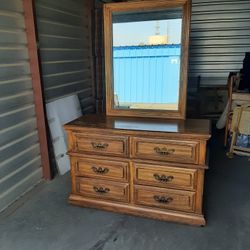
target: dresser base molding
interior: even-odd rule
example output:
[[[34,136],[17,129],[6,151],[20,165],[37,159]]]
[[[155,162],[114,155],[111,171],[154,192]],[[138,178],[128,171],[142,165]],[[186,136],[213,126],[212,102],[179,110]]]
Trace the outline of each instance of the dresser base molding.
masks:
[[[203,215],[196,214],[192,213],[192,214],[180,212],[176,212],[167,210],[153,209],[153,208],[137,206],[111,202],[100,200],[96,200],[88,198],[75,194],[71,194],[69,198],[69,203],[75,205],[84,207],[100,209],[108,211],[121,213],[138,216],[146,217],[148,218],[174,222],[197,226],[205,226],[206,223]]]

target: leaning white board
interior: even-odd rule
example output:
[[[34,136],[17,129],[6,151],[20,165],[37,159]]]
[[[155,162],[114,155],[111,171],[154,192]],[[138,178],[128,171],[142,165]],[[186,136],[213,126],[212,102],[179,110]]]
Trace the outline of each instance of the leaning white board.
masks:
[[[50,102],[46,104],[46,110],[47,116],[53,147],[55,157],[59,174],[62,175],[70,170],[70,162],[69,158],[67,154],[67,136],[63,128],[63,125],[83,115],[82,113],[79,101],[77,95],[72,95],[67,97],[66,97]]]

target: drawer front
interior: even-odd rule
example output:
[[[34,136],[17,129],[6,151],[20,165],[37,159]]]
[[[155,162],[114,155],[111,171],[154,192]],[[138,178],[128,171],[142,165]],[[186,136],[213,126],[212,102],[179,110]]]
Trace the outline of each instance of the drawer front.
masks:
[[[126,137],[107,136],[99,135],[91,135],[75,134],[75,151],[85,152],[90,153],[101,155],[110,155],[114,156],[126,157],[128,154],[128,138]]]
[[[132,157],[135,158],[150,159],[164,161],[170,161],[186,163],[193,163],[198,164],[198,156],[199,144],[198,142],[184,141],[166,140],[160,139],[138,138],[132,138]]]
[[[85,158],[76,159],[75,171],[75,175],[93,178],[108,179],[122,181],[127,181],[128,179],[128,163],[124,162],[117,162],[113,161],[101,160]]]
[[[141,186],[135,186],[135,195],[134,193],[135,199],[135,203],[139,205],[143,205],[153,207],[158,207],[158,208],[174,210],[190,212],[194,212],[195,208],[195,194],[194,192],[174,190],[167,189],[161,188],[157,188]]]
[[[193,169],[186,169],[156,165],[137,163],[133,163],[134,179],[134,183],[146,185],[149,185],[163,187],[170,187],[179,189],[194,190],[196,189],[197,177],[197,170]]]
[[[76,191],[81,195],[92,198],[104,199],[123,202],[128,202],[129,200],[129,184],[127,183],[123,183],[108,181],[103,181],[95,179],[82,178],[78,177],[76,180]]]

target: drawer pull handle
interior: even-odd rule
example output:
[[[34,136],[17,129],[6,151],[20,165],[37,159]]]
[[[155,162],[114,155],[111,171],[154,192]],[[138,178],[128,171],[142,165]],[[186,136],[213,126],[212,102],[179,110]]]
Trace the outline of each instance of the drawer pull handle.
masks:
[[[164,155],[169,155],[174,153],[175,151],[175,149],[168,149],[165,147],[161,148],[159,147],[155,147],[154,150],[157,154]]]
[[[109,192],[111,190],[108,188],[98,187],[94,186],[93,188],[95,192],[101,194],[105,194]]]
[[[154,177],[157,181],[166,183],[171,181],[175,178],[173,176],[169,176],[163,175],[160,176],[159,174],[154,174]]]
[[[93,166],[92,168],[93,172],[95,172],[97,174],[106,174],[110,171],[109,170],[108,168],[97,167]]]
[[[155,195],[154,198],[155,201],[160,203],[164,203],[167,204],[173,201],[173,198],[171,197],[167,197]]]
[[[95,149],[99,149],[97,150],[101,149],[105,149],[110,145],[106,143],[102,144],[104,143],[95,143],[93,142],[91,143],[93,148]]]

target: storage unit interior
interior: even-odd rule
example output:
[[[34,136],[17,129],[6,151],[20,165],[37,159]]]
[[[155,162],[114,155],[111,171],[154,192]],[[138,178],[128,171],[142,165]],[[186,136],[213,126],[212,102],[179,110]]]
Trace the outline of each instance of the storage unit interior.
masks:
[[[0,120],[0,210],[5,214],[14,202],[44,179],[50,179],[43,170],[42,158],[45,155],[39,139],[40,121],[37,112],[37,97],[34,91],[37,82],[30,66],[31,56],[30,51],[31,41],[27,25],[27,5],[31,5],[32,1],[8,0],[0,2]],[[103,114],[105,100],[104,79],[104,54],[102,20],[103,3],[113,1],[67,0],[58,1],[36,0],[33,3],[41,83],[44,103],[72,94],[78,94],[83,114]],[[217,93],[225,87],[229,71],[238,71],[241,67],[245,52],[250,51],[249,21],[250,1],[213,1],[192,0],[192,9],[188,80],[187,117],[206,118],[219,114],[224,105]],[[97,178],[86,171],[87,166],[100,161],[104,167],[108,164],[111,176],[100,180],[115,186],[113,198],[126,201],[136,194],[136,202],[143,206],[155,207],[156,200],[149,200],[147,195],[152,191],[152,186],[160,192],[164,189],[162,183],[156,184],[156,178],[148,179],[153,164],[167,176],[175,174],[177,183],[167,184],[169,189],[180,203],[184,201],[185,205],[175,204],[175,209],[185,214],[201,209],[202,201],[198,207],[193,203],[198,181],[202,177],[207,166],[205,155],[199,156],[205,161],[199,161],[193,156],[189,163],[186,157],[190,150],[185,148],[179,151],[186,154],[184,158],[176,157],[173,161],[167,162],[143,155],[144,161],[131,149],[136,142],[148,149],[147,140],[153,140],[142,132],[135,136],[132,131],[120,134],[121,130],[104,132],[100,129],[91,135],[105,133],[117,154],[118,162],[108,155],[102,156],[87,152],[88,161],[78,162],[76,181],[81,193],[88,188],[88,181],[81,184],[82,180]],[[248,245],[245,233],[250,227],[245,209],[249,207],[249,201],[240,195],[250,190],[245,178],[249,172],[247,159],[224,159],[225,150],[218,148],[219,156],[213,149],[212,152],[216,157],[211,156],[209,180],[205,184],[205,212],[208,216],[208,230],[214,230],[213,218],[219,221],[220,217],[211,215],[215,209],[219,213],[227,209],[223,203],[228,187],[236,195],[240,210],[239,214],[240,224],[245,231],[239,237],[243,247]],[[208,128],[205,134],[188,140],[192,147],[198,147],[201,152],[201,146],[209,137]],[[47,128],[48,143],[51,172],[55,172],[55,165],[49,133]],[[185,222],[190,224],[205,224],[202,211],[198,212],[200,219],[199,223],[190,218]],[[122,140],[129,148],[124,156],[119,153],[119,144]],[[86,212],[91,219],[91,210],[79,210],[72,206],[69,212],[79,211],[79,217]],[[94,216],[115,216],[119,219],[124,217],[93,210]],[[224,213],[219,229],[225,229],[229,212]],[[214,201],[211,197],[216,191],[209,182],[221,186]],[[68,191],[62,188],[64,201],[62,206],[66,206]],[[74,163],[83,156],[73,152],[72,157]],[[133,195],[127,187],[132,181],[135,185]],[[219,133],[214,133],[214,140],[222,144]],[[216,160],[223,166],[223,161],[227,162],[229,169],[217,165]],[[207,204],[209,201],[217,203],[220,209]],[[231,210],[237,209],[230,201],[226,200]],[[61,179],[70,187],[68,180],[71,177],[67,176]],[[2,234],[0,240],[5,239],[7,245],[11,249],[5,234]],[[113,141],[113,134],[119,135],[119,142]],[[97,207],[106,205],[105,202],[89,206]],[[163,140],[164,135],[160,134],[154,139]],[[26,218],[24,206],[20,217]],[[181,171],[186,163],[189,167],[185,172]],[[180,199],[178,191],[186,195]],[[148,187],[140,193],[142,185]],[[233,218],[237,221],[237,215],[232,212]],[[57,181],[62,177],[56,177],[52,184]],[[240,172],[236,170],[241,161]],[[32,201],[23,199],[28,205]],[[153,211],[148,211],[154,219]],[[33,204],[33,209],[40,209]],[[97,179],[97,187],[101,181]],[[16,213],[11,212],[14,219]],[[137,222],[133,220],[131,227]],[[240,229],[235,225],[235,231]],[[149,223],[162,223],[160,222],[144,222]],[[140,141],[141,137],[147,141]],[[125,196],[120,195],[121,190]],[[117,249],[115,245],[110,248]],[[79,147],[85,147],[79,143]],[[138,219],[140,225],[142,219]]]

